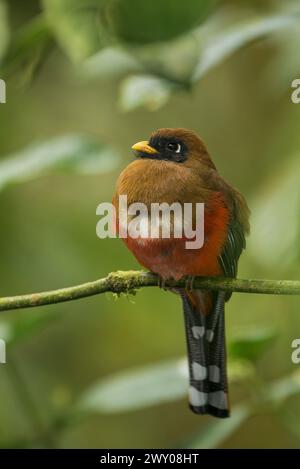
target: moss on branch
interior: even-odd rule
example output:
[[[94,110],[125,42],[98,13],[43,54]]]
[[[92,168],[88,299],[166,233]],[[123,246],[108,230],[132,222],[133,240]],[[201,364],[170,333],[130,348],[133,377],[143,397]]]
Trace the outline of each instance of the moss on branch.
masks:
[[[154,273],[139,271],[118,271],[109,274],[107,277],[75,286],[50,291],[0,298],[0,311],[34,307],[63,302],[71,301],[108,292],[119,294],[124,293],[130,294],[141,288],[159,286],[158,278]],[[300,281],[282,280],[233,279],[220,277],[195,277],[194,284],[194,289],[200,289],[219,290],[246,293],[285,295],[300,295]],[[166,287],[185,287],[185,278],[178,281],[172,280],[165,282]]]

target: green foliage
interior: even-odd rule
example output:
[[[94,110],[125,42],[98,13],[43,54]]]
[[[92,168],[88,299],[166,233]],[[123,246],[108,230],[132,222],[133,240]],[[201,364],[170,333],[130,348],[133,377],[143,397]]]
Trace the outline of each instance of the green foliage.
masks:
[[[131,111],[141,106],[153,111],[157,110],[167,102],[170,96],[174,86],[166,80],[150,75],[131,75],[123,81],[120,92],[120,108],[125,111]]]
[[[147,0],[142,3],[138,0],[92,0],[87,2],[83,0],[44,0],[45,9],[49,23],[56,37],[71,59],[77,62],[95,53],[109,42],[119,41],[128,43],[141,44],[169,40],[191,29],[206,19],[207,15],[213,11],[217,0],[192,0],[185,4],[178,0],[166,0],[162,2],[158,0]]]
[[[113,56],[113,65],[108,65],[112,75],[141,71],[141,76],[127,76],[121,87],[121,109],[128,111],[141,106],[153,111],[164,105],[172,94],[180,89],[188,90],[210,70],[238,50],[259,39],[299,22],[299,9],[288,2],[275,13],[269,11],[258,17],[254,8],[250,14],[247,8],[234,9],[218,8],[218,0],[192,0],[184,4],[179,0],[148,0],[142,3],[137,0],[43,0],[44,12],[21,28],[13,37],[2,67],[4,72],[10,74],[23,67],[23,82],[27,82],[34,74],[48,54],[53,36],[73,62],[85,66],[90,76],[107,76],[107,53],[101,54],[101,49],[108,50],[109,62]],[[134,100],[132,90],[136,85],[139,90]]]
[[[281,408],[284,406],[286,400],[295,395],[300,395],[300,379],[299,372],[295,372],[281,379],[276,380],[270,383],[265,383],[264,393],[259,392],[257,399],[244,402],[233,407],[231,418],[218,422],[215,421],[207,425],[204,430],[190,440],[183,447],[204,449],[215,448],[219,446],[242,426],[250,416],[260,411],[263,407],[269,410],[273,410],[274,405]],[[282,414],[283,420],[286,414]]]
[[[203,431],[199,432],[199,434],[194,436],[188,441],[184,442],[183,446],[184,448],[199,449],[207,449],[216,448],[219,446],[242,426],[251,414],[251,406],[245,403],[233,407],[230,418],[218,422],[214,421],[208,424]]]
[[[79,417],[90,414],[97,413],[111,414],[138,410],[151,406],[161,404],[186,397],[188,376],[186,359],[162,362],[154,365],[145,366],[139,369],[124,371],[111,376],[94,384],[84,391],[68,415],[61,419],[64,424],[75,421]],[[275,338],[274,330],[268,329],[256,329],[256,334],[249,332],[242,337],[236,338],[229,343],[230,358],[229,365],[229,379],[231,383],[250,383],[251,387],[255,386],[254,397],[233,407],[231,418],[222,421],[214,420],[198,433],[182,443],[182,447],[195,448],[215,448],[219,446],[242,426],[251,415],[255,415],[262,407],[269,411],[276,407],[283,406],[286,400],[292,396],[300,394],[300,387],[299,372],[293,373],[285,377],[263,385],[254,380],[255,374],[251,361],[260,359],[263,352]]]
[[[259,329],[252,327],[247,327],[247,329],[244,333],[240,332],[239,336],[230,342],[228,350],[231,357],[236,358],[243,359],[251,361],[257,361],[270,346],[276,337],[276,330],[269,328],[262,328],[260,325]]]
[[[190,0],[184,3],[180,0],[145,0],[142,2],[139,0],[113,0],[108,2],[107,15],[107,22],[109,30],[119,38],[126,42],[138,44],[169,40],[188,31],[204,21],[210,13],[214,11],[217,1],[215,0]]]
[[[249,246],[257,262],[275,268],[286,269],[300,258],[299,242],[300,232],[299,216],[294,216],[294,214],[299,214],[300,206],[300,200],[299,187],[300,183],[299,162],[299,156],[298,154],[280,163],[280,167],[268,177],[260,192],[253,202],[253,222],[255,228],[249,241]]]
[[[224,16],[217,17],[215,22],[213,22],[203,38],[203,51],[192,78],[192,82],[199,79],[212,68],[240,49],[254,42],[280,30],[299,22],[300,9],[293,13],[284,9],[276,14],[269,13],[261,17],[255,15],[245,18],[243,17],[237,22],[233,16],[228,23],[228,17],[225,13]],[[201,30],[198,34],[202,34]]]
[[[46,313],[42,314],[38,313],[34,313],[29,315],[17,317],[12,320],[8,321],[2,320],[0,322],[0,337],[5,341],[7,346],[12,346],[22,341],[28,337],[35,333],[39,333],[43,327],[45,327],[54,320],[58,318],[58,315],[54,313]]]
[[[153,75],[133,75],[124,79],[121,88],[121,108],[127,111],[140,107],[144,107],[150,110],[156,110],[164,105],[175,91],[190,90],[194,84],[210,71],[240,49],[270,34],[299,22],[299,16],[284,11],[279,14],[269,14],[264,17],[250,17],[238,19],[224,12],[212,19],[205,28],[198,28],[191,37],[189,35],[174,42],[170,42],[163,47],[144,48],[135,53],[148,71],[152,71]],[[137,92],[133,99],[133,91],[136,87]],[[148,89],[151,82],[151,94]],[[154,73],[158,74],[156,78]]]
[[[28,148],[24,149],[19,153],[4,159],[0,161],[0,189],[4,187],[8,184],[26,181],[41,175],[56,171],[77,172],[83,174],[89,174],[104,173],[111,170],[118,164],[119,158],[119,154],[110,147],[101,144],[89,138],[78,135],[67,136],[59,137],[32,145]]]
[[[133,410],[178,399],[186,396],[188,375],[186,359],[164,362],[134,370],[120,373],[94,384],[84,392],[76,406],[76,410],[80,412],[97,412],[112,413]],[[236,338],[230,342],[229,347],[230,358],[229,365],[229,374],[230,380],[236,383],[248,380],[255,372],[250,362],[261,357],[264,349],[268,347],[275,336],[274,332],[269,329],[258,329],[255,334],[250,332],[245,333],[243,337]]]
[[[107,378],[98,383],[93,384],[89,389],[84,392],[75,408],[80,412],[99,412],[112,413],[133,410],[150,406],[158,403],[169,402],[179,399],[186,394],[186,386],[188,377],[185,360],[174,360],[144,367],[140,369],[130,370]]]
[[[135,57],[127,50],[119,46],[111,46],[103,49],[82,63],[82,68],[81,73],[85,79],[99,78],[106,79],[104,78],[117,77],[126,73],[139,72],[143,72],[143,67],[136,57]]]
[[[51,42],[51,35],[46,21],[43,15],[39,15],[20,28],[12,37],[1,64],[1,71],[6,78],[12,78],[16,80],[16,75],[18,78],[19,84],[24,85],[31,81],[39,69],[44,60],[47,58]]]
[[[104,32],[101,20],[101,11],[107,0],[43,0],[44,5],[47,18],[55,36],[70,58],[76,62],[80,61],[96,52],[104,46]]]
[[[95,244],[89,228],[94,224],[94,198],[110,200],[116,175],[109,175],[122,162],[116,149],[76,133],[78,128],[100,129],[102,138],[129,150],[129,144],[160,125],[184,125],[199,131],[213,148],[218,168],[247,195],[252,209],[252,234],[242,264],[242,275],[258,276],[257,265],[264,277],[291,277],[299,273],[299,115],[289,100],[290,83],[299,71],[299,2],[252,2],[193,0],[184,3],[178,0],[42,0],[39,16],[11,21],[7,17],[7,8],[18,2],[0,0],[0,78],[29,84],[36,75],[39,79],[26,95],[16,94],[1,109],[1,140],[0,189],[48,174],[59,173],[63,181],[57,196],[48,177],[38,202],[31,184],[1,192],[1,294],[55,279],[86,278],[131,265],[133,261],[118,244]],[[26,311],[0,319],[0,338],[7,340],[9,352],[6,366],[10,366],[10,351],[32,373],[21,377],[19,401],[6,393],[5,382],[9,375],[0,380],[0,446],[19,447],[36,443],[26,426],[35,418],[30,399],[41,409],[49,431],[60,445],[131,446],[130,434],[143,446],[161,443],[178,444],[178,433],[183,447],[210,448],[226,445],[242,426],[258,445],[264,444],[247,423],[248,418],[259,415],[265,421],[275,414],[278,427],[299,440],[300,378],[290,362],[290,339],[295,337],[299,328],[299,310],[297,301],[249,295],[240,299],[237,294],[228,307],[232,315],[228,320],[230,387],[234,403],[231,418],[225,421],[198,419],[186,413],[174,431],[174,407],[187,400],[187,371],[183,359],[161,360],[161,356],[180,355],[183,349],[183,331],[172,307],[180,308],[171,295],[144,292],[134,306],[121,298],[117,303],[97,298],[62,306],[69,313],[58,316],[60,306],[54,306],[54,313]],[[3,156],[12,139],[29,141],[37,135],[42,136],[40,141],[22,149],[13,155]],[[75,208],[68,219],[60,207],[63,197],[69,202],[71,184],[76,188],[72,193]],[[280,321],[280,334],[263,326],[266,310],[270,322]],[[48,105],[48,86],[55,88],[57,99]],[[69,177],[75,174],[99,174],[96,180]],[[53,216],[44,223],[38,218],[48,210]],[[75,66],[63,60],[63,54],[49,54],[59,48]],[[42,65],[49,57],[47,73],[39,74]],[[280,95],[270,91],[275,82],[280,84]],[[126,117],[120,115],[119,108],[124,111],[140,110]],[[32,339],[43,331],[41,345]],[[240,334],[232,338],[232,322]],[[57,112],[67,107],[68,111],[57,119]],[[29,407],[25,418],[18,410]],[[59,404],[51,399],[57,390]],[[160,112],[149,116],[143,109]],[[295,440],[286,440],[285,446],[293,445]],[[111,369],[123,369],[122,373],[112,373]],[[63,135],[72,128],[75,135]],[[29,390],[26,400],[22,388]],[[55,321],[54,332],[49,326]]]
[[[7,14],[6,5],[4,1],[5,0],[0,0],[0,63],[1,65],[1,60],[6,50],[7,45],[9,41],[9,31],[7,18]]]
[[[296,371],[285,377],[279,379],[273,382],[266,390],[265,395],[268,401],[274,405],[278,406],[282,404],[291,397],[300,393],[300,375],[299,371]]]

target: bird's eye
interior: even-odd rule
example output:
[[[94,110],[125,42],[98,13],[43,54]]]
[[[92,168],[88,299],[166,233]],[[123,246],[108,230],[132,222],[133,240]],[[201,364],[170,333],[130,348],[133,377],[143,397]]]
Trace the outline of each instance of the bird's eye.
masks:
[[[172,152],[179,153],[181,152],[181,145],[179,143],[175,142],[169,142],[167,145],[167,149]]]

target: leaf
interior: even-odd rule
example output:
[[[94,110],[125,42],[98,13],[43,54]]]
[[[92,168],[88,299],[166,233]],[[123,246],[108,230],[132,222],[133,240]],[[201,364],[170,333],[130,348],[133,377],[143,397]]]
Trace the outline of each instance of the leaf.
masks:
[[[6,4],[4,0],[0,0],[0,63],[3,56],[6,50],[8,44],[9,38],[9,32],[7,15],[7,11]]]
[[[289,375],[274,381],[267,387],[266,396],[266,400],[276,405],[281,405],[289,398],[295,395],[300,394],[300,371],[298,370]]]
[[[148,75],[156,75],[156,78],[164,79],[178,85],[185,86],[189,85],[190,76],[193,72],[198,61],[201,48],[201,43],[194,34],[188,34],[163,43],[154,43],[147,45],[131,47],[108,47],[88,59],[83,63],[84,69],[84,73],[88,76],[114,76],[126,73],[144,73]]]
[[[203,25],[178,39],[157,45],[152,45],[133,48],[131,52],[145,69],[145,75],[134,75],[127,78],[122,82],[120,103],[123,110],[132,110],[142,106],[150,110],[156,110],[166,104],[172,93],[182,89],[190,90],[192,84],[200,79],[214,67],[220,64],[235,52],[255,41],[299,22],[300,9],[295,11],[284,10],[280,13],[258,17],[253,15],[249,18],[249,10],[246,15],[242,10],[228,10],[224,8]],[[138,94],[135,96],[135,86]]]
[[[203,449],[216,448],[232,435],[250,416],[261,410],[262,406],[282,406],[287,399],[295,395],[300,394],[300,372],[296,371],[288,376],[275,380],[270,383],[265,383],[263,393],[258,392],[255,400],[239,404],[233,407],[231,417],[223,420],[215,421],[205,426],[205,430],[200,432],[200,434],[193,437],[189,442],[185,442],[183,447]],[[273,407],[269,407],[265,410],[273,411]],[[283,418],[286,415],[282,414]]]
[[[277,411],[277,415],[288,431],[292,433],[295,437],[300,438],[299,421],[299,406],[300,384],[300,373],[298,369],[289,375],[274,381],[267,385],[263,396],[261,396],[271,411]],[[294,396],[298,396],[297,402],[293,403],[287,401]],[[263,401],[258,404],[264,404]]]
[[[75,407],[75,412],[93,412],[114,413],[134,410],[180,399],[185,397],[187,400],[188,380],[188,372],[186,359],[177,359],[122,372],[97,382],[84,392]],[[235,364],[229,363],[229,373],[235,381],[243,380],[253,373],[253,369],[247,362],[240,362],[238,366],[236,361]]]
[[[284,10],[280,13],[270,15],[249,20],[240,21],[240,24],[224,28],[224,23],[221,16],[214,19],[211,24],[211,33],[209,29],[199,30],[199,35],[203,34],[203,50],[191,81],[195,82],[214,67],[219,64],[239,49],[248,45],[254,41],[275,32],[288,27],[299,20],[300,11],[299,8],[292,11],[288,11]],[[224,20],[227,20],[227,15],[224,13]],[[218,25],[216,29],[214,27],[214,22]]]
[[[107,25],[111,33],[121,40],[129,43],[140,44],[169,40],[190,30],[202,23],[215,8],[217,0],[190,0],[186,2],[182,2],[182,0],[143,0],[141,8],[141,0],[113,0],[108,3],[106,15]]]
[[[84,136],[76,135],[71,135],[51,139],[44,142],[37,143],[26,148],[14,155],[0,161],[0,189],[5,187],[7,184],[25,181],[56,170],[63,170],[71,172],[77,172],[86,174],[105,173],[113,169],[119,163],[119,156],[116,151],[105,145],[100,144]]]
[[[76,63],[80,62],[98,51],[104,46],[106,36],[101,19],[101,14],[103,7],[107,2],[107,0],[43,0],[44,8],[51,28],[56,38],[71,60]]]
[[[130,111],[140,107],[144,107],[151,111],[155,111],[164,105],[168,100],[174,87],[174,85],[166,80],[158,78],[159,77],[148,75],[131,75],[122,82],[120,93],[120,106],[123,111]]]
[[[187,368],[184,360],[174,360],[116,374],[91,386],[81,397],[76,407],[76,411],[113,413],[147,407],[158,403],[167,402],[179,399],[185,395],[187,391]]]
[[[247,327],[247,331],[238,335],[235,339],[230,341],[228,348],[228,350],[230,357],[247,360],[252,362],[258,360],[262,355],[270,346],[275,339],[277,334],[273,328],[266,327],[266,328],[259,327],[259,328],[256,327],[251,330],[251,328]]]
[[[268,91],[272,93],[275,99],[281,94],[286,93],[287,83],[291,82],[293,77],[297,77],[299,73],[300,63],[299,51],[300,33],[299,23],[295,22],[290,27],[283,30],[281,34],[277,35],[274,39],[274,48],[276,49],[277,53],[272,56],[267,68],[264,73],[262,86],[268,86]]]
[[[8,321],[0,321],[0,336],[5,342],[7,346],[12,346],[26,338],[43,327],[47,325],[52,321],[58,318],[58,314],[48,313],[34,313],[36,314],[31,313],[26,316],[19,316],[15,319]]]
[[[83,62],[83,76],[89,77],[114,77],[123,73],[134,72],[142,72],[142,66],[135,57],[126,50],[116,47],[107,47],[94,55]]]
[[[17,79],[21,85],[27,84],[32,78],[39,67],[47,56],[48,49],[50,50],[51,37],[47,23],[43,15],[38,15],[31,20],[14,33],[1,65],[1,71],[5,76],[5,77]]]
[[[300,228],[299,220],[300,204],[300,196],[299,192],[300,176],[299,156],[297,154],[294,159],[286,158],[287,164],[265,181],[262,189],[253,202],[252,207],[251,236],[248,244],[249,250],[258,264],[272,268],[280,267],[281,274],[288,267],[295,264],[299,258],[300,254],[299,246]]]
[[[228,361],[228,372],[230,383],[238,383],[247,380],[251,378],[255,375],[255,368],[249,360],[245,359],[235,358],[231,356]]]
[[[190,87],[191,77],[197,65],[202,48],[203,38],[194,33],[189,33],[164,43],[157,43],[133,48],[129,49],[143,67],[146,72],[155,75],[159,78],[163,78],[172,83],[188,88]]]
[[[192,438],[190,442],[185,442],[183,447],[190,449],[207,449],[216,448],[222,444],[227,439],[238,430],[239,427],[248,419],[252,412],[252,408],[251,405],[245,404],[240,404],[233,407],[230,418],[221,420],[215,420],[211,423],[205,426],[205,430]]]

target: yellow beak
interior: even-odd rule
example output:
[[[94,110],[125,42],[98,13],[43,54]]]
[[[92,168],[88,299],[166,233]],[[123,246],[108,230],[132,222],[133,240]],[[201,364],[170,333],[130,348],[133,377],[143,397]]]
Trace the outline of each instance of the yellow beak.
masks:
[[[142,141],[137,143],[132,146],[132,150],[136,151],[137,152],[152,154],[158,154],[158,151],[149,145],[147,141]]]

